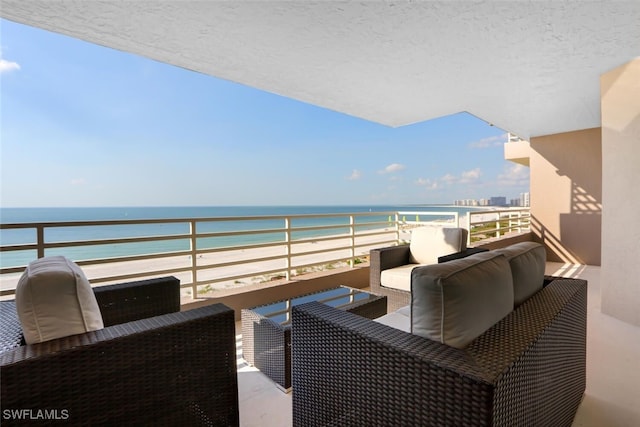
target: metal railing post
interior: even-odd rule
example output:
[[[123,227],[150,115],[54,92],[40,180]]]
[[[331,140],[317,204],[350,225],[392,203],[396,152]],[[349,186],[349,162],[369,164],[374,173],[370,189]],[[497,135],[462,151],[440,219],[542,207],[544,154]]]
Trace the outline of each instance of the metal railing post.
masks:
[[[291,279],[291,263],[292,265],[291,258],[291,224],[290,217],[285,217],[285,231],[286,253],[286,266],[285,277],[287,281]]]
[[[517,232],[520,233],[522,232],[522,211],[518,211],[517,216],[518,220],[517,221]]]
[[[471,213],[469,210],[466,214],[467,220],[467,226],[468,230],[467,237],[467,245],[468,247],[471,243],[471,234],[472,230],[471,223]]]
[[[189,224],[190,226],[189,233],[190,231],[190,241],[191,263],[192,289],[192,298],[196,300],[198,291],[197,286],[198,281],[197,274],[197,263],[196,259],[197,251],[197,238],[196,221],[191,220]]]
[[[38,224],[36,228],[37,232],[37,258],[42,258],[45,256],[44,233],[44,228],[42,224]]]
[[[355,268],[355,222],[354,215],[350,215],[350,241],[351,245],[350,252],[350,259],[349,263],[351,268]]]

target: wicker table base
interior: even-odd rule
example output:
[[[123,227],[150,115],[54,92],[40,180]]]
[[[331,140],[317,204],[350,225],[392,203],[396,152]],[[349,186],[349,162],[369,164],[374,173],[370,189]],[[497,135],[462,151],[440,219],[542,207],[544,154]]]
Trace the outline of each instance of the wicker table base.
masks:
[[[378,296],[357,289],[341,286],[335,288],[265,305],[242,310],[243,357],[248,363],[253,365],[275,382],[280,388],[287,392],[291,390],[291,336],[290,315],[292,306],[312,301],[318,301],[372,320],[386,314],[387,296]]]

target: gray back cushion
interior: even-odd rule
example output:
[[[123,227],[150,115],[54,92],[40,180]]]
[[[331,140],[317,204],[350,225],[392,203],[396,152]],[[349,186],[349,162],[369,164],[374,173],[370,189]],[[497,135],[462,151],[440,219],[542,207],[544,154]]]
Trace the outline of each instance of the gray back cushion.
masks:
[[[491,251],[444,263],[418,267],[413,270],[411,280],[411,333],[431,339],[458,348],[464,348],[473,340],[513,310],[513,288],[512,277],[508,262],[504,255]]]
[[[514,305],[517,307],[529,298],[543,287],[544,275],[546,259],[546,252],[544,246],[538,243],[532,242],[522,242],[508,247],[495,250],[494,252],[503,254],[509,261],[513,278],[514,290]]]

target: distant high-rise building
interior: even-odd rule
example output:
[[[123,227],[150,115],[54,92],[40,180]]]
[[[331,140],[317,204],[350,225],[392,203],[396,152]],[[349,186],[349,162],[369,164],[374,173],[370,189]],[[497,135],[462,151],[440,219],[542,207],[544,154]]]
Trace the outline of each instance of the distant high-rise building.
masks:
[[[477,200],[473,199],[459,199],[454,201],[454,205],[459,206],[478,206],[479,204]]]
[[[511,206],[518,207],[516,206],[526,207],[530,207],[529,192],[524,193],[520,193],[519,197],[510,199],[508,203],[506,196],[495,196],[488,199],[483,198],[479,199],[458,199],[453,202],[455,206]]]
[[[504,206],[507,204],[506,199],[506,197],[502,196],[495,196],[490,198],[490,205],[495,206]]]

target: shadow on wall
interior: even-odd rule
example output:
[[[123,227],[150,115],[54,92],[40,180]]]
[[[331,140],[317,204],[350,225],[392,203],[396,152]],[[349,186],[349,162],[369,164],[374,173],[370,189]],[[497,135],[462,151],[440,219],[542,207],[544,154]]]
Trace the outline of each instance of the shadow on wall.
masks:
[[[601,248],[602,206],[601,202],[583,188],[579,186],[574,182],[572,186],[571,212],[567,214],[560,214],[560,221],[561,239],[565,246],[572,248],[576,255],[580,264],[600,265],[601,255]]]
[[[601,231],[602,219],[601,214],[602,208],[601,203],[573,182],[572,186],[571,207],[570,213],[560,213],[560,236],[555,234],[533,215],[531,219],[531,227],[537,241],[544,244],[548,250],[547,256],[549,261],[579,264],[600,265],[601,253]]]
[[[542,137],[531,145],[545,160],[543,168],[551,167],[542,173],[542,182],[547,179],[543,192],[552,191],[547,201],[536,200],[531,202],[542,204],[541,208],[532,209],[532,229],[542,243],[546,245],[549,261],[597,265],[601,264],[602,190],[602,163],[601,128],[590,129]]]
[[[534,240],[545,245],[547,249],[547,261],[561,262],[573,264],[581,264],[578,255],[566,247],[558,236],[553,233],[546,227],[533,215],[531,218],[531,228],[534,233]]]

